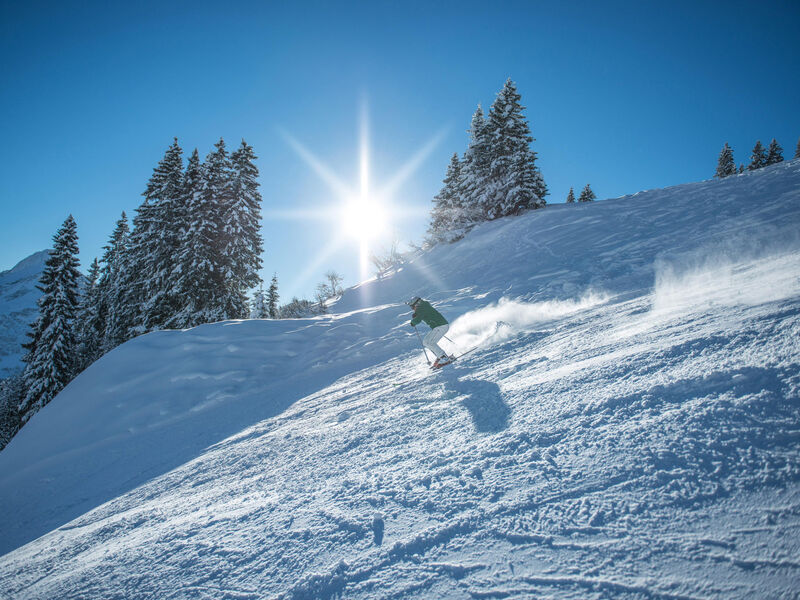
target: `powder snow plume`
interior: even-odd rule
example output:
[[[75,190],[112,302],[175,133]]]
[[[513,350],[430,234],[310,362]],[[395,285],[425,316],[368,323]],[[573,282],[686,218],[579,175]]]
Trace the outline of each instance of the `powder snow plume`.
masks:
[[[606,303],[610,297],[606,294],[599,292],[589,292],[580,298],[560,301],[556,300],[540,302],[526,302],[504,298],[488,306],[464,314],[454,321],[449,332],[450,337],[458,339],[458,343],[466,347],[482,346],[488,342],[492,344],[504,341],[513,337],[519,333],[540,324],[552,321]]]
[[[755,305],[789,298],[797,294],[800,287],[800,249],[774,249],[766,252],[733,254],[728,248],[711,247],[667,261],[657,261],[653,299],[653,313],[658,314],[704,310],[714,305],[734,306],[739,305]]]

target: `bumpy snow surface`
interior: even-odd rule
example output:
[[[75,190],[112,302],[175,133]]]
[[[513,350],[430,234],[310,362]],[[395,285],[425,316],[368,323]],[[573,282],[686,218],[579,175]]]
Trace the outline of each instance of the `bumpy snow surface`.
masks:
[[[800,593],[800,160],[727,179],[691,184],[585,205],[557,206],[483,225],[462,241],[421,254],[391,276],[348,290],[329,316],[309,320],[229,322],[144,336],[122,346],[93,365],[29,423],[0,455],[0,595],[6,598],[209,598],[790,598]],[[416,294],[429,299],[453,322],[445,346],[456,353],[478,348],[439,372],[429,371],[402,301]]]
[[[23,364],[21,360],[23,353],[22,343],[29,341],[26,335],[38,313],[37,301],[42,294],[36,287],[45,265],[49,251],[40,251],[23,260],[10,270],[0,272],[0,379],[21,371]]]

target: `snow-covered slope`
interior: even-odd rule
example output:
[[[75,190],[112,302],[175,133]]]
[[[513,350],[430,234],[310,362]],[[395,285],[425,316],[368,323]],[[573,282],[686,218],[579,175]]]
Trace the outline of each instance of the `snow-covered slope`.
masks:
[[[383,281],[372,281],[347,291],[332,315],[309,320],[230,322],[144,336],[116,349],[82,374],[28,424],[0,455],[0,590],[15,598],[700,598],[794,597],[800,575],[800,319],[800,160],[727,179],[690,184],[587,205],[558,206],[481,226],[457,244],[435,248]],[[402,300],[416,294],[429,298],[452,320],[454,351],[478,348],[441,372],[428,371]]]
[[[48,255],[48,251],[40,251],[19,262],[16,266],[7,271],[0,272],[0,378],[7,377],[22,369],[21,359],[24,352],[21,344],[27,341],[26,335],[32,322],[37,318],[37,300],[42,294],[36,287]]]

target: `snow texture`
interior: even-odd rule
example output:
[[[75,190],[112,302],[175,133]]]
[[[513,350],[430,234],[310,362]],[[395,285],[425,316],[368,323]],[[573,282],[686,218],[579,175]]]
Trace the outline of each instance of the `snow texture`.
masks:
[[[460,242],[420,254],[391,276],[348,289],[329,315],[309,319],[233,321],[149,334],[130,341],[92,365],[31,420],[0,455],[0,596],[12,598],[283,598],[796,598],[800,576],[800,237],[800,160],[744,174],[593,203],[554,206],[479,226]],[[430,300],[452,321],[449,351],[475,350],[437,373],[428,370],[403,301],[416,294]]]
[[[20,262],[11,269],[0,273],[0,378],[5,378],[21,371],[24,366],[21,360],[25,352],[21,344],[28,341],[27,334],[30,330],[30,325],[35,321],[38,314],[37,301],[42,294],[36,287],[44,269],[44,264],[48,257],[48,251],[44,250],[33,254]]]

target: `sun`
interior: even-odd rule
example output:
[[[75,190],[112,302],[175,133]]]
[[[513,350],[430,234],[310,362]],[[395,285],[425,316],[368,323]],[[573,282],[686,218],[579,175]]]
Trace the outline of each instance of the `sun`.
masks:
[[[389,219],[386,211],[376,199],[361,197],[349,200],[345,203],[341,212],[341,228],[347,236],[362,243],[367,243],[381,236],[388,228]]]
[[[303,271],[298,274],[293,286],[303,284],[333,254],[350,243],[358,247],[360,269],[360,281],[365,281],[368,277],[370,258],[382,240],[386,239],[390,232],[394,235],[397,220],[411,216],[418,218],[417,211],[399,207],[392,201],[395,193],[410,178],[444,138],[447,129],[442,129],[423,146],[382,185],[371,187],[370,176],[369,130],[366,99],[362,99],[360,120],[359,185],[352,186],[341,180],[337,173],[323,162],[288,132],[278,127],[279,132],[290,146],[328,186],[338,199],[337,203],[311,211],[277,211],[272,214],[273,218],[322,219],[335,222],[332,229],[338,233],[325,244]]]

